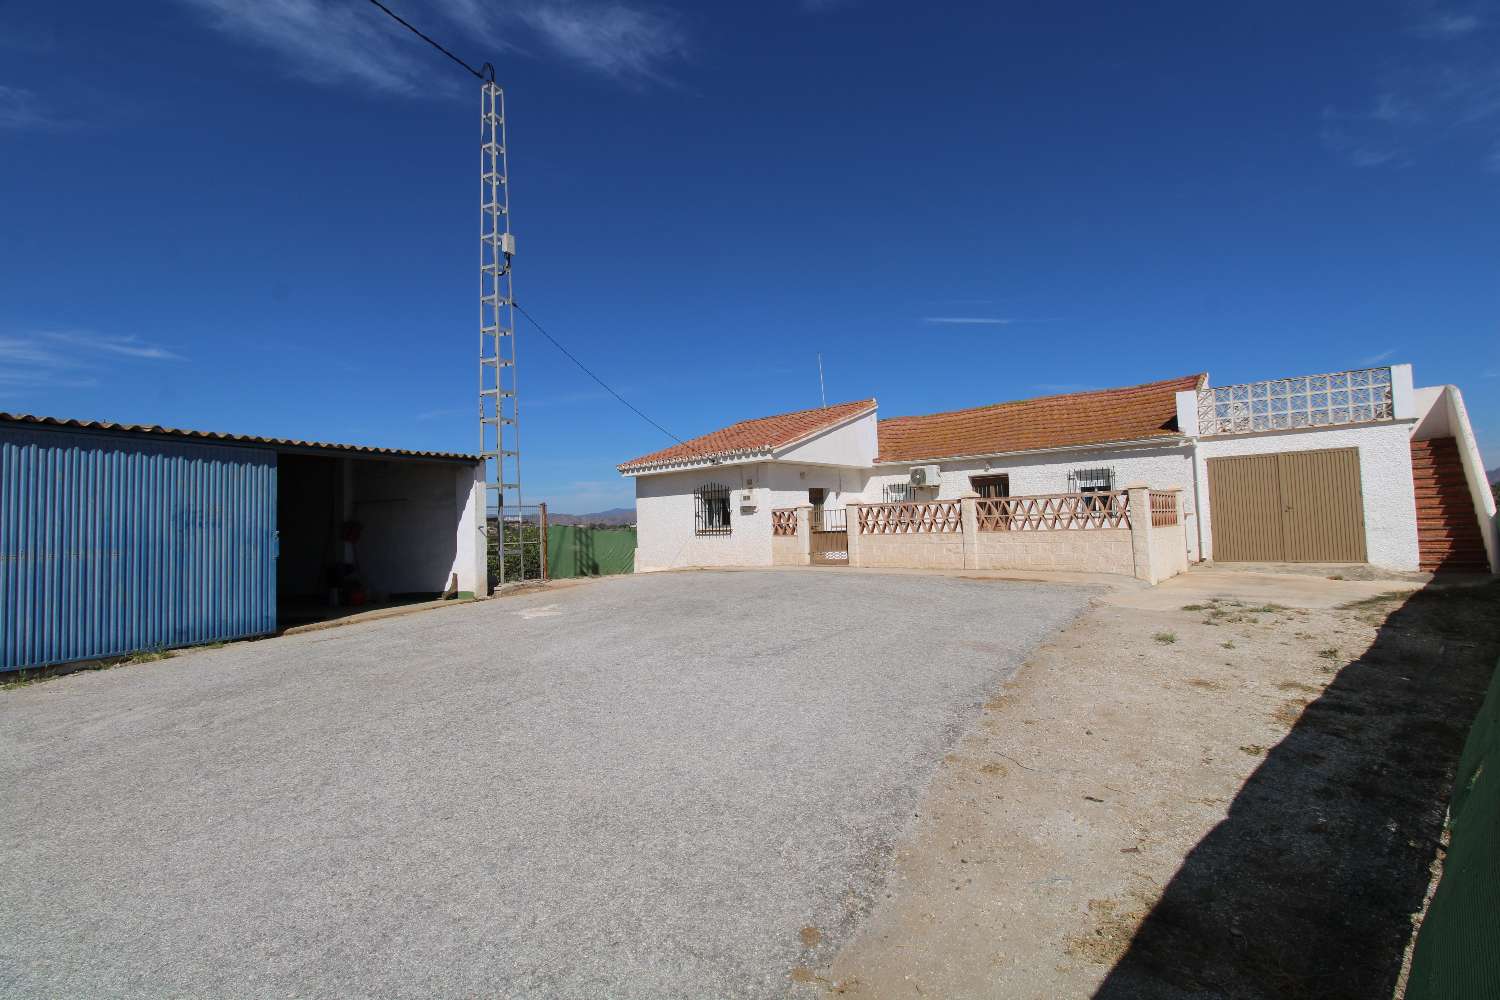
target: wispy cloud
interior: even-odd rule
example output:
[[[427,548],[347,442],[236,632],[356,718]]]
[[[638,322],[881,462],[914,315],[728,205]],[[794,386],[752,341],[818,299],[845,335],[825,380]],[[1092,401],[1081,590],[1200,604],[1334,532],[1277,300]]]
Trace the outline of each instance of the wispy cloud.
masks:
[[[663,79],[664,66],[688,54],[688,36],[672,14],[620,0],[525,0],[504,5],[487,4],[479,0],[432,0],[414,19],[422,29],[440,37],[462,56],[505,51],[531,57],[541,48],[571,63],[611,77],[634,82]],[[199,11],[215,29],[243,43],[277,53],[290,73],[320,84],[363,83],[384,93],[413,95],[448,92],[456,80],[441,64],[444,58],[372,6],[340,0],[177,0]]]
[[[110,336],[73,332],[46,332],[38,335],[40,339],[52,344],[85,351],[95,351],[125,357],[149,360],[179,361],[186,360],[182,356],[163,347],[146,342],[135,336]]]
[[[612,77],[631,80],[662,80],[662,65],[686,56],[689,48],[687,35],[674,18],[663,12],[616,2],[591,3],[572,0],[553,0],[515,8],[514,16],[531,29],[555,52],[585,67]]]
[[[35,92],[27,89],[0,85],[0,129],[21,129],[50,127],[60,123],[43,106]]]
[[[1465,37],[1480,29],[1485,23],[1475,8],[1461,9],[1447,8],[1425,0],[1411,4],[1410,27],[1412,32],[1420,37],[1442,40],[1451,40]]]
[[[934,316],[921,318],[924,323],[938,325],[973,325],[1002,326],[1014,324],[1016,320],[1010,318],[971,316]]]
[[[1361,359],[1361,364],[1365,366],[1372,366],[1388,360],[1396,355],[1396,350],[1392,348],[1381,351],[1374,355]]]
[[[1472,143],[1477,138],[1487,142],[1494,136],[1493,124],[1500,115],[1500,67],[1493,59],[1494,0],[1485,0],[1460,8],[1424,0],[1409,0],[1407,30],[1428,43],[1389,61],[1387,68],[1378,74],[1374,98],[1362,108],[1323,107],[1318,135],[1325,148],[1358,168],[1401,167],[1414,163],[1420,154],[1445,144]]]
[[[181,356],[167,349],[132,336],[112,336],[73,332],[44,331],[19,335],[0,334],[0,394],[14,396],[21,390],[44,388],[90,388],[100,384],[100,375],[107,368],[106,359],[146,361],[184,361]]]

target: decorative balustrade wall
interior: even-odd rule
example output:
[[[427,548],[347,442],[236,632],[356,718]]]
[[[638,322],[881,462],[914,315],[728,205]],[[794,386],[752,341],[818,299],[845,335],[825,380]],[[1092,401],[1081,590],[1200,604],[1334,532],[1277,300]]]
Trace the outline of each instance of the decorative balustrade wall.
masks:
[[[1121,574],[1155,583],[1186,568],[1186,541],[1175,491],[1149,491],[1143,487],[1120,491],[852,505],[848,564],[854,567],[974,570],[1037,570]]]
[[[1208,388],[1198,391],[1198,432],[1202,436],[1327,426],[1394,419],[1392,369],[1384,367]]]
[[[859,533],[868,535],[938,533],[959,533],[962,529],[962,513],[960,500],[922,502],[903,502],[860,506],[857,521]]]
[[[981,532],[1075,530],[1130,527],[1128,494],[1124,491],[1021,496],[976,500],[977,529]]]

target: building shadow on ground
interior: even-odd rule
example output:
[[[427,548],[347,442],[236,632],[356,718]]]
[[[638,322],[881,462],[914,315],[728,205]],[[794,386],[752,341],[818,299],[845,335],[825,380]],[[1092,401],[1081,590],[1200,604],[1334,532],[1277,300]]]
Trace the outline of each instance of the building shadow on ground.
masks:
[[[1378,599],[1352,606],[1375,622],[1394,606],[1370,648],[1336,675],[1241,789],[1224,819],[1190,853],[1098,991],[1095,1000],[1179,998],[1389,998],[1397,981],[1415,913],[1421,909],[1444,822],[1453,771],[1500,649],[1500,583],[1476,587],[1431,586],[1406,600]],[[1291,689],[1281,711],[1291,717],[1307,698]]]

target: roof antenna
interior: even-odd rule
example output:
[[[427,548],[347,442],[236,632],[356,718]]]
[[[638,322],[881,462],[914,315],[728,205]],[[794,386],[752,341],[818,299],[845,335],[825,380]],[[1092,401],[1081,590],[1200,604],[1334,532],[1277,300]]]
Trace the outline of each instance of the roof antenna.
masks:
[[[826,398],[826,392],[824,386],[823,366],[822,365],[821,354],[819,351],[817,358],[819,376],[820,394],[823,409],[827,409]]]

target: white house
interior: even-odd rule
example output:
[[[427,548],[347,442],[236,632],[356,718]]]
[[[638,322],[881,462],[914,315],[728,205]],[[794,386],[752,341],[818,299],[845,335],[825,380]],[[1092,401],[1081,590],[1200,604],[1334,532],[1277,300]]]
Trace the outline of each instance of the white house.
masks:
[[[1201,373],[1135,386],[1025,400],[927,415],[879,419],[875,399],[747,420],[622,464],[619,471],[637,482],[638,570],[809,563],[1014,568],[1089,569],[1159,579],[1194,561],[1367,563],[1395,570],[1498,570],[1495,507],[1460,394],[1454,386],[1414,388],[1409,364],[1216,387]]]

